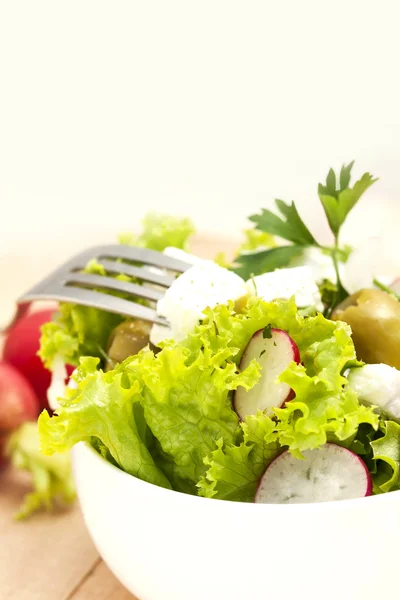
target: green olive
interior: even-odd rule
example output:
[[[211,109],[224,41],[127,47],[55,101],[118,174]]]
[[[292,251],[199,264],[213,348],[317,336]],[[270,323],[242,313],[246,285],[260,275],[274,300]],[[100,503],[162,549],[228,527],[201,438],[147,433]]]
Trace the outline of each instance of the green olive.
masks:
[[[352,335],[358,358],[368,363],[383,363],[400,369],[400,302],[384,291],[372,289],[363,289],[349,297],[337,307],[332,315],[332,320],[340,320],[350,324],[352,331]]]
[[[149,344],[149,339],[151,327],[151,323],[141,320],[131,320],[123,322],[113,329],[108,340],[107,351],[108,358],[106,370],[110,370],[118,364],[130,356],[137,354],[142,349]]]

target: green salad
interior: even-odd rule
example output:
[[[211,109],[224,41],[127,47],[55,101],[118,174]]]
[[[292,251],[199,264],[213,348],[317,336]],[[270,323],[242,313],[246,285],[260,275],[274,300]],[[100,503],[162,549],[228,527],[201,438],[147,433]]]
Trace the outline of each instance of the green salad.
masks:
[[[168,324],[164,327],[81,306],[62,303],[52,322],[43,326],[40,356],[57,378],[58,367],[71,364],[76,368],[68,385],[56,402],[53,416],[44,410],[39,419],[41,450],[46,455],[66,452],[79,442],[88,442],[107,462],[149,483],[180,492],[223,500],[264,503],[299,503],[348,499],[400,489],[400,305],[396,277],[368,259],[371,248],[351,248],[340,243],[341,227],[361,197],[376,180],[368,172],[351,186],[352,163],[344,165],[337,176],[332,169],[317,190],[332,234],[332,246],[321,245],[303,221],[295,205],[276,199],[276,212],[265,209],[249,218],[254,227],[245,232],[245,239],[232,261],[220,252],[213,262],[190,254],[189,241],[194,229],[189,220],[153,215],[146,218],[141,236],[121,235],[120,242],[151,248],[186,261],[189,268],[175,280],[156,307]],[[106,275],[103,265],[91,262],[86,270]]]

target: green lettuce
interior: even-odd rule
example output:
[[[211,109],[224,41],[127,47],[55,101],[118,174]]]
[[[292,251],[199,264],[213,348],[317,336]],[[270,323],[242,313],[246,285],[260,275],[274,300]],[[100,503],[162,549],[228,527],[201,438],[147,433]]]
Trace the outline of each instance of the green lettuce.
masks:
[[[248,389],[257,382],[259,374],[259,365],[254,361],[240,374],[236,365],[229,360],[235,351],[227,348],[215,353],[205,350],[199,351],[195,360],[190,362],[190,351],[178,345],[174,347],[166,347],[155,357],[149,352],[143,353],[140,365],[140,371],[144,384],[142,401],[145,419],[165,454],[173,460],[173,467],[169,461],[170,473],[174,480],[191,482],[194,486],[205,471],[204,459],[215,447],[217,439],[229,444],[233,441],[238,425],[238,418],[232,407],[230,392],[240,385]]]
[[[239,361],[242,352],[254,333],[267,325],[287,331],[299,347],[302,363],[298,365],[293,362],[280,376],[280,381],[287,383],[295,391],[295,398],[283,408],[276,408],[274,412],[278,420],[276,427],[280,444],[288,447],[293,454],[300,457],[303,450],[315,448],[331,440],[344,440],[355,434],[360,423],[368,423],[377,429],[379,417],[372,408],[360,405],[355,393],[347,388],[347,380],[342,374],[348,364],[354,364],[356,356],[349,326],[345,323],[329,321],[320,314],[314,317],[304,317],[299,314],[294,299],[267,303],[258,298],[251,298],[243,313],[235,313],[232,305],[220,306],[213,310],[207,309],[204,321],[185,342],[194,355],[202,346],[215,352],[227,347],[237,348],[234,360]]]
[[[298,365],[293,362],[281,375],[279,379],[289,384],[295,392],[295,398],[284,407],[274,409],[276,420],[262,414],[248,417],[242,426],[244,439],[240,443],[224,444],[220,440],[217,448],[205,460],[208,470],[199,483],[200,495],[230,500],[253,501],[258,482],[266,467],[282,448],[287,448],[300,459],[304,450],[318,447],[329,441],[344,442],[355,437],[361,424],[365,424],[373,430],[377,430],[379,418],[372,408],[360,405],[356,395],[348,389],[346,379],[342,374],[348,364],[356,360],[355,351],[347,324],[327,320],[320,314],[314,317],[301,317],[293,300],[268,303],[254,298],[242,314],[233,313],[233,306],[219,307],[213,311],[209,310],[204,321],[187,343],[194,353],[200,344],[216,349],[221,345],[236,346],[243,349],[256,331],[268,325],[286,330],[299,347],[302,363]]]
[[[260,412],[255,416],[248,416],[241,426],[242,439],[241,443],[224,445],[222,439],[218,440],[216,449],[206,457],[204,461],[207,467],[207,471],[198,484],[199,494],[205,497],[247,502],[254,501],[255,494],[261,477],[271,460],[277,456],[280,451],[275,430],[275,424],[272,419]]]
[[[50,417],[47,411],[42,412],[38,420],[42,452],[48,456],[58,452],[64,452],[80,441],[91,442],[92,438],[98,438],[107,449],[118,466],[125,471],[146,481],[167,488],[171,487],[167,478],[155,463],[149,449],[150,433],[143,418],[143,411],[140,403],[141,397],[141,383],[130,373],[124,362],[113,371],[105,373],[97,369],[99,360],[95,358],[82,358],[78,370],[73,377],[77,385],[76,389],[67,389],[67,397],[59,401],[61,405],[55,416]]]
[[[192,221],[187,218],[179,218],[168,215],[149,213],[142,221],[143,228],[142,232],[136,236],[130,233],[124,233],[119,236],[119,242],[122,244],[144,247],[158,251],[162,251],[167,247],[171,246],[181,249],[186,249],[189,238],[195,231]]]
[[[383,435],[371,442],[371,446],[373,453],[373,458],[376,462],[376,473],[374,476],[374,492],[387,492],[400,489],[400,425],[393,421],[387,421],[382,423],[381,428]]]
[[[147,481],[189,493],[198,493],[210,497],[251,501],[259,480],[270,460],[285,448],[300,459],[304,450],[316,448],[330,440],[349,445],[354,442],[360,425],[365,424],[377,430],[379,418],[372,408],[360,405],[354,392],[348,389],[347,379],[342,375],[348,364],[354,364],[356,357],[349,327],[345,323],[329,321],[321,315],[304,317],[298,312],[294,299],[267,303],[254,297],[241,312],[235,312],[233,303],[206,310],[203,321],[179,345],[169,340],[156,355],[147,348],[106,374],[98,369],[98,359],[83,359],[75,376],[78,386],[76,390],[69,390],[54,418],[43,412],[39,420],[42,448],[47,453],[66,450],[79,441],[93,442],[100,453],[126,471]],[[242,373],[239,366],[242,353],[255,332],[268,326],[286,330],[299,347],[302,364],[291,363],[279,378],[293,388],[296,398],[270,416],[261,413],[240,423],[232,407],[232,393],[239,385],[248,389],[257,384],[261,366],[254,360]]]
[[[70,458],[68,454],[51,456],[44,456],[40,451],[39,435],[36,422],[26,422],[17,429],[11,436],[8,442],[6,451],[9,456],[14,467],[29,472],[32,477],[32,483],[34,490],[26,495],[22,504],[15,516],[17,520],[25,519],[41,508],[49,510],[56,504],[69,504],[74,501],[75,495]]]
[[[169,487],[171,479],[175,488],[195,491],[195,485],[206,469],[202,459],[213,450],[218,439],[231,443],[238,427],[238,418],[231,405],[230,391],[241,385],[249,389],[258,380],[259,366],[254,361],[240,374],[236,365],[227,359],[235,352],[230,348],[212,356],[210,352],[199,352],[195,361],[190,361],[190,351],[178,345],[166,348],[156,355],[147,349],[127,360],[112,371],[105,373],[97,369],[99,360],[94,358],[81,359],[81,366],[73,376],[79,387],[74,390],[67,390],[67,397],[62,400],[55,416],[50,417],[45,410],[38,419],[43,453],[49,454],[67,450],[80,441],[92,442],[94,438],[101,441],[101,455],[109,454],[120,468],[149,482]]]

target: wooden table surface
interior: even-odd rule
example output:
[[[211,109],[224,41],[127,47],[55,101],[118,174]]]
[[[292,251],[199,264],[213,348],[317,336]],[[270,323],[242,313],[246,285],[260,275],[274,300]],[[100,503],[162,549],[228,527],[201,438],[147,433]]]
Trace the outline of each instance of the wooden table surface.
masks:
[[[71,510],[57,513],[40,513],[23,522],[14,522],[13,516],[29,487],[29,479],[25,474],[9,469],[0,473],[0,600],[136,600],[133,596],[119,583],[101,559],[88,535],[77,503]],[[211,240],[203,237],[194,241],[193,252],[200,254],[207,258],[212,258],[221,247],[230,255],[235,244],[226,240]],[[9,262],[0,274],[4,277],[14,272],[16,266]],[[46,275],[46,270],[40,276]],[[21,278],[23,273],[19,270]]]
[[[29,482],[23,474],[9,469],[0,475],[0,600],[135,600],[133,596],[123,588],[102,561],[93,545],[85,528],[78,504],[70,510],[57,513],[35,515],[25,522],[14,522],[13,515],[21,502],[25,492],[29,490]]]

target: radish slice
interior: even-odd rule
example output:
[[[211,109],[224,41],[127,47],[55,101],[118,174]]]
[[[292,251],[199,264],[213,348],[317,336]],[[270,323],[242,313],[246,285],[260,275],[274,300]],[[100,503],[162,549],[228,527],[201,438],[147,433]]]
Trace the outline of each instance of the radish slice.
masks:
[[[304,460],[294,458],[287,450],[278,456],[267,468],[260,482],[255,499],[255,503],[278,504],[291,504],[323,502],[350,499],[368,496],[372,494],[372,481],[371,476],[365,464],[360,457],[347,449],[332,443],[328,443],[319,448],[303,452]]]
[[[247,391],[242,387],[237,388],[234,398],[234,409],[242,420],[248,415],[256,414],[260,410],[266,413],[271,412],[272,407],[280,407],[293,398],[293,391],[288,384],[275,381],[292,362],[300,363],[300,354],[297,346],[287,332],[279,329],[266,328],[256,332],[251,339],[244,352],[240,365],[241,370],[244,370],[253,359],[257,360],[262,368],[260,381],[251,389]]]

